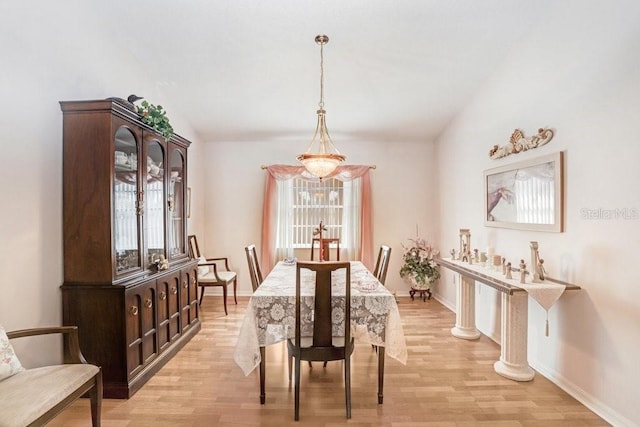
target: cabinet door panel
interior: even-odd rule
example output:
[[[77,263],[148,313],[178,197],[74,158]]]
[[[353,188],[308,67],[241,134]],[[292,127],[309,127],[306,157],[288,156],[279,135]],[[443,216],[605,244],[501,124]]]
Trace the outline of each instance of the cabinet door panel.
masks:
[[[144,187],[145,210],[144,215],[144,222],[146,253],[146,267],[152,265],[157,260],[166,258],[165,222],[166,208],[165,174],[166,156],[165,143],[154,134],[143,132],[144,154],[141,164]]]
[[[126,325],[127,335],[127,371],[130,378],[134,376],[148,363],[156,357],[157,352],[156,306],[155,302],[156,294],[156,285],[155,280],[127,290],[125,296],[127,311]]]
[[[191,324],[198,319],[198,311],[199,307],[198,304],[197,269],[197,265],[195,267],[183,270],[181,300],[182,326],[183,331],[189,328]]]
[[[180,332],[179,324],[180,320],[180,312],[178,302],[178,295],[180,283],[180,271],[176,271],[175,273],[158,279],[157,287],[158,297],[158,335],[160,352],[162,351],[174,340],[179,336]]]
[[[186,213],[186,151],[174,145],[170,145],[169,160],[170,173],[168,179],[168,215],[167,222],[169,259],[175,259],[182,258],[187,256],[186,249],[186,223],[185,219]]]
[[[138,155],[140,151],[137,134],[124,123],[116,129],[114,137],[114,147],[113,200],[113,241],[115,252],[115,275],[120,276],[137,271],[141,268],[142,264],[140,223],[143,210],[142,193],[139,178]]]
[[[142,354],[142,323],[141,318],[142,304],[141,295],[136,292],[128,292],[125,299],[127,310],[126,320],[127,340],[127,372],[130,377],[134,376],[142,367],[144,362]]]
[[[198,299],[197,270],[197,266],[195,266],[188,270],[189,286],[190,286],[189,290],[190,300],[189,304],[190,318],[191,323],[195,322],[198,318],[199,314],[198,312],[199,308]]]
[[[152,285],[145,289],[143,300],[142,322],[143,328],[143,345],[142,343],[144,363],[147,363],[153,359],[158,353],[157,343],[156,312],[156,287]]]

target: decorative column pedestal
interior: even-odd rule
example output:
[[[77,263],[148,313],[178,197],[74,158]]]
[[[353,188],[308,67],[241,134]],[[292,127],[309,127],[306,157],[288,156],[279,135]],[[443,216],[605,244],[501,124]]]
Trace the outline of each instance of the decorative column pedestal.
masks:
[[[475,325],[475,280],[460,274],[461,281],[459,280],[456,298],[456,324],[451,330],[452,335],[458,338],[471,340],[480,338],[480,334]]]
[[[499,360],[494,363],[495,372],[509,379],[517,381],[529,381],[534,378],[535,372],[528,364],[527,358],[528,310],[528,294],[525,289],[513,284],[513,280],[504,279],[491,270],[452,259],[444,259],[440,258],[436,261],[441,266],[461,275],[461,280],[457,290],[456,303],[456,325],[451,331],[453,336],[464,339],[477,339],[480,334],[475,325],[475,283],[483,284],[491,287],[502,293],[501,298],[501,355]],[[566,286],[566,290],[581,290],[579,286],[546,277],[546,279]]]
[[[529,381],[534,378],[535,372],[528,364],[527,355],[527,347],[528,295],[523,292],[516,292],[512,294],[503,293],[501,300],[502,305],[501,314],[501,355],[499,361],[495,362],[494,368],[497,373],[507,378],[518,381]]]

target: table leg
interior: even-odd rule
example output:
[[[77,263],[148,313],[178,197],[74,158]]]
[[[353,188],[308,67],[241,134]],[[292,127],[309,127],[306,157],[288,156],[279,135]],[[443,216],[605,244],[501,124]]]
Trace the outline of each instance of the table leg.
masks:
[[[265,404],[266,397],[265,394],[265,372],[266,368],[265,357],[265,347],[260,346],[260,351],[261,358],[260,365],[260,403]]]
[[[471,340],[479,338],[481,334],[477,329],[475,325],[475,280],[461,274],[461,279],[458,284],[456,299],[456,325],[451,330],[452,335],[458,338]]]
[[[502,295],[501,328],[501,353],[500,360],[494,363],[494,370],[499,374],[507,378],[518,381],[529,381],[533,379],[535,374],[534,370],[528,365],[527,356],[527,338],[528,300],[528,296],[526,292],[516,292],[511,295],[504,293]]]
[[[383,404],[383,397],[384,375],[384,369],[385,347],[377,346],[378,362],[378,404]]]

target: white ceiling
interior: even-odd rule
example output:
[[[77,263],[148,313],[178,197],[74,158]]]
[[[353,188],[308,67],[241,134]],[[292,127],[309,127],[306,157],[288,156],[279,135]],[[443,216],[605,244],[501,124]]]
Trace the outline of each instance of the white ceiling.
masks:
[[[463,108],[525,36],[530,36],[538,20],[548,12],[552,0],[328,0],[135,0],[112,0],[100,2],[75,2],[74,19],[101,28],[111,47],[119,51],[123,59],[137,64],[141,79],[153,83],[158,100],[146,95],[153,104],[162,99],[186,119],[203,141],[259,141],[297,139],[310,140],[314,131],[320,91],[320,50],[314,39],[317,34],[327,34],[331,40],[325,48],[325,104],[328,127],[337,146],[343,140],[429,141],[434,139]],[[67,25],[58,29],[69,37],[78,37]]]

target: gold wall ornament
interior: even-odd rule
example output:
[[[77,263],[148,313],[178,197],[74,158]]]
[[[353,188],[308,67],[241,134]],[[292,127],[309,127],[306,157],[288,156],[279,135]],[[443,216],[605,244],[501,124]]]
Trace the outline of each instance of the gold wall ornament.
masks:
[[[505,157],[511,154],[515,154],[542,146],[549,142],[554,137],[554,132],[548,128],[539,128],[537,134],[526,138],[524,134],[520,129],[515,129],[510,138],[510,143],[501,147],[495,144],[489,152],[489,158],[496,159]]]

